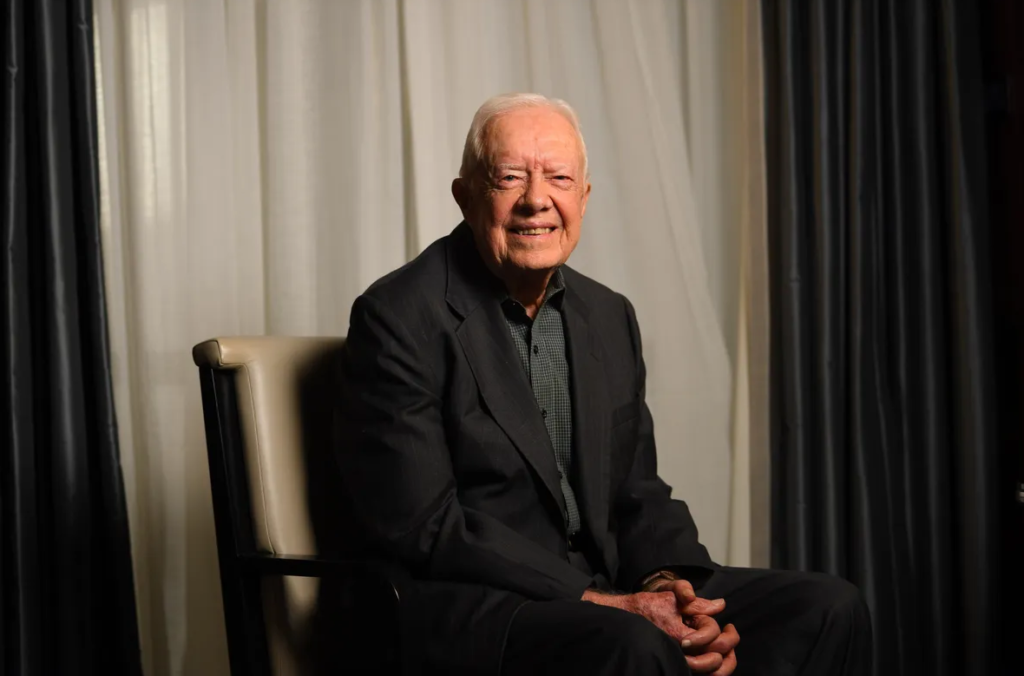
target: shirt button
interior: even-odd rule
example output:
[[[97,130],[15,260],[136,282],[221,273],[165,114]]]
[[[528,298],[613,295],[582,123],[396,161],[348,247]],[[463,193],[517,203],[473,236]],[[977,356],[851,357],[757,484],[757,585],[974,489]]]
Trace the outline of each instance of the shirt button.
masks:
[[[541,414],[543,418],[545,418],[547,417],[547,413],[546,409],[542,409]]]
[[[533,348],[533,352],[535,355],[539,354],[539,347],[538,345],[534,345]]]

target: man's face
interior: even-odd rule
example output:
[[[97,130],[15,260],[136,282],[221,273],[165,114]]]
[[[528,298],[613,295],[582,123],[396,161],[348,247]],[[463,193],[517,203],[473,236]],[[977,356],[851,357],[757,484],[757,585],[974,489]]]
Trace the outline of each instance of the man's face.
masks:
[[[590,189],[583,172],[581,148],[571,124],[559,112],[539,107],[510,111],[492,119],[484,131],[484,154],[477,175],[468,180],[457,179],[453,185],[453,193],[473,231],[479,249],[491,268],[507,274],[552,270],[565,262],[577,244]]]

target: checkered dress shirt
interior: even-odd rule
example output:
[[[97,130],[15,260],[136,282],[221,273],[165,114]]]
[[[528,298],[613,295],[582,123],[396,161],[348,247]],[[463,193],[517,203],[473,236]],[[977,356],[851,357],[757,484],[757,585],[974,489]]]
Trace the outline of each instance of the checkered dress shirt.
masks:
[[[553,447],[560,478],[560,485],[566,507],[565,521],[568,535],[572,536],[580,530],[580,517],[575,496],[570,481],[572,465],[572,419],[569,369],[566,354],[563,321],[561,311],[565,287],[562,271],[557,269],[547,288],[544,301],[533,321],[529,318],[521,304],[509,297],[502,304],[505,317],[522,364],[530,381],[538,408],[544,422]]]

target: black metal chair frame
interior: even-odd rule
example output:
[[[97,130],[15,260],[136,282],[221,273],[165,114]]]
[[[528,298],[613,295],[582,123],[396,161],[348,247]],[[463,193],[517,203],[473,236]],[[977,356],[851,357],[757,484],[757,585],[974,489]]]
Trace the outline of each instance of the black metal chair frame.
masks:
[[[236,676],[271,676],[272,672],[263,612],[262,579],[267,576],[291,576],[314,577],[342,576],[355,579],[369,575],[390,585],[397,603],[398,591],[388,572],[371,561],[326,559],[308,556],[282,556],[259,552],[255,542],[235,382],[236,369],[200,367],[200,377],[220,573],[231,673]]]

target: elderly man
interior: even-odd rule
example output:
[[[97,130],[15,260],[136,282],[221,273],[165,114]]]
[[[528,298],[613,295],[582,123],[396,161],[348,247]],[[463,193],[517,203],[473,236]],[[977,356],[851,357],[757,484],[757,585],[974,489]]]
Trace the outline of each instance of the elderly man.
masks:
[[[809,675],[866,674],[871,642],[868,614],[857,588],[839,579],[817,574],[727,568],[714,563],[700,542],[689,510],[658,476],[652,418],[645,401],[645,367],[635,313],[627,298],[565,266],[579,239],[590,192],[586,152],[576,115],[566,103],[533,94],[493,97],[478,110],[467,137],[460,174],[451,187],[465,221],[414,260],[376,283],[353,304],[346,356],[345,449],[339,453],[346,489],[367,540],[402,563],[415,580],[400,592],[401,659],[411,671],[439,673],[566,674],[733,674]]]

